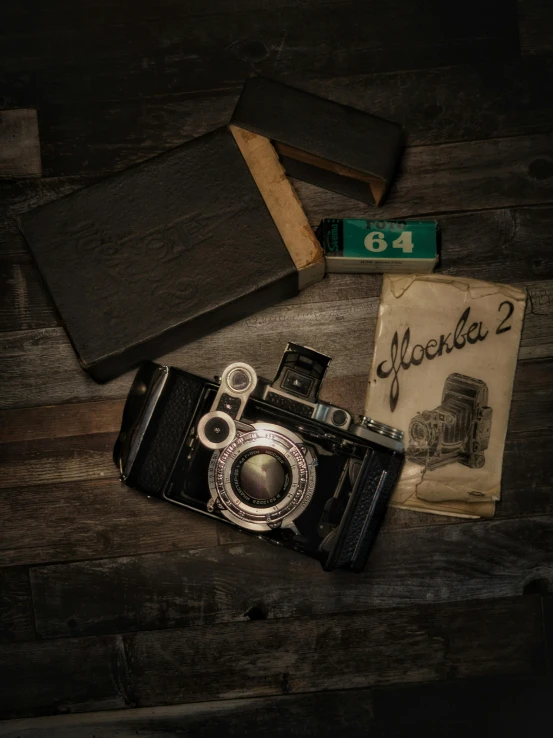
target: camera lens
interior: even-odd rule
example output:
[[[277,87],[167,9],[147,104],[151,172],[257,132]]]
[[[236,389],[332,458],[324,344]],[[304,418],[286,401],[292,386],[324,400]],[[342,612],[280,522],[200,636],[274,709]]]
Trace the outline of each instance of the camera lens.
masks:
[[[429,441],[429,430],[427,426],[423,423],[419,421],[416,421],[411,424],[410,431],[411,438],[414,443],[419,446],[428,445]]]
[[[230,432],[230,425],[223,417],[211,417],[205,425],[204,430],[205,437],[212,443],[219,443],[225,440],[228,436]]]
[[[279,493],[283,488],[285,481],[285,471],[282,465],[277,459],[270,455],[265,453],[261,453],[252,456],[245,461],[240,470],[240,482],[243,489],[246,494],[255,499],[262,500],[269,500]]]

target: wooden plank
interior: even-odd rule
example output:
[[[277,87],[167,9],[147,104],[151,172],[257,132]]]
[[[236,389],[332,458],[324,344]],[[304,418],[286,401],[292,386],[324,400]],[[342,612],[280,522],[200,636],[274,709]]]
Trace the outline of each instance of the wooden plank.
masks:
[[[553,600],[552,589],[547,581],[543,582],[543,580],[539,583],[543,586],[541,591],[547,593],[542,598],[543,616],[544,622],[546,649],[546,656],[549,674],[553,674]]]
[[[441,680],[448,675],[458,678],[489,677],[496,675],[543,676],[546,666],[540,596],[373,611],[361,614],[239,623],[100,637],[58,639],[51,641],[4,645],[0,651],[1,669],[10,675],[0,692],[0,714],[4,717],[111,709],[134,705],[141,706],[194,702],[215,698],[224,699]]]
[[[239,357],[253,365],[262,376],[272,376],[279,362],[286,343],[291,340],[311,346],[315,335],[317,349],[334,358],[329,371],[329,380],[362,375],[370,365],[379,296],[378,281],[374,279],[349,281],[350,277],[364,275],[345,275],[344,284],[358,285],[361,295],[366,294],[367,285],[375,289],[372,297],[358,297],[353,290],[348,301],[325,301],[324,286],[317,285],[310,289],[321,290],[311,296],[323,294],[319,301],[307,302],[300,296],[244,320],[190,344],[160,359],[164,363],[180,366],[208,378]],[[63,328],[44,329],[0,334],[0,367],[3,379],[3,390],[0,407],[11,408],[107,399],[120,399],[126,396],[132,380],[132,372],[104,385],[98,385],[81,370]],[[522,337],[519,358],[525,360],[553,357],[553,280],[528,284],[529,299]],[[259,346],[264,346],[260,356]]]
[[[547,203],[553,200],[553,166],[552,162],[553,138],[548,134],[440,145],[407,148],[397,177],[384,206],[378,209],[379,216],[389,218],[457,211]],[[367,216],[367,207],[341,196],[302,182],[293,182],[310,222],[318,222],[321,218],[336,215],[361,218]]]
[[[392,735],[396,738],[407,738],[413,735],[413,725],[417,726],[415,735],[437,736],[446,735],[450,738],[466,738],[467,733],[476,738],[488,738],[501,735],[511,738],[529,731],[540,733],[550,718],[550,696],[553,685],[547,678],[498,678],[451,680],[443,682],[371,689],[341,690],[269,697],[235,699],[151,708],[141,708],[7,721],[0,724],[0,737],[9,738],[134,738],[138,735],[150,738],[185,735],[201,738],[254,735],[258,738],[333,738],[337,733],[351,738],[386,738]]]
[[[441,145],[417,146],[407,148],[396,181],[384,206],[376,211],[380,217],[412,217],[418,215],[500,208],[548,203],[553,201],[552,135],[548,134],[537,134],[488,140],[452,143]],[[305,183],[296,182],[295,187],[311,224],[317,224],[321,218],[336,215],[344,217],[367,217],[366,205]],[[7,218],[32,207],[38,202],[47,201],[57,191],[66,191],[90,181],[91,177],[74,179],[54,179],[49,186],[47,179],[41,188],[28,186],[14,191],[6,187],[2,206]],[[22,248],[14,242],[12,234],[9,230],[4,249]]]
[[[509,420],[509,431],[511,436],[521,432],[534,432],[553,428],[553,389],[551,385],[551,376],[553,376],[553,361],[548,360],[533,362],[524,362],[518,364],[514,382],[513,395]]]
[[[40,153],[40,147],[37,114],[36,109],[15,109],[11,110],[0,110],[0,178],[11,178],[41,176],[42,171]]]
[[[515,57],[519,50],[515,0],[489,0],[486,14],[482,14],[477,0],[467,0],[463,9],[429,0],[424,13],[407,0],[399,0],[371,7],[359,5],[355,0],[325,3],[308,0],[299,5],[288,2],[250,2],[230,6],[225,2],[185,5],[174,1],[164,3],[163,12],[147,3],[137,14],[138,4],[120,3],[116,10],[95,2],[85,2],[82,12],[94,19],[83,33],[82,18],[69,14],[61,3],[41,15],[39,24],[4,23],[2,39],[6,61],[4,65],[5,86],[19,106],[31,102],[42,110],[49,102],[130,99],[181,92],[198,93],[239,83],[251,72],[284,76],[297,75],[297,68],[308,70],[311,75],[348,75],[372,70],[387,71],[469,63]],[[473,17],[479,17],[478,33],[474,30]],[[121,44],[121,26],[125,28],[125,44]],[[62,62],[71,58],[70,67]]]
[[[439,219],[442,240],[440,271],[458,276],[473,276],[477,274],[479,278],[505,282],[553,279],[553,260],[550,247],[550,237],[553,227],[553,206],[542,206],[471,212],[444,216]],[[9,254],[0,258],[0,329],[8,331],[57,326],[60,320],[49,299],[31,257],[27,254]],[[362,296],[377,295],[380,288],[380,278],[363,275],[330,275],[323,283],[301,294],[298,304],[327,300],[348,299],[351,295]],[[532,256],[528,259],[527,246],[532,242]]]
[[[112,451],[116,438],[116,433],[94,434],[82,437],[66,437],[36,440],[29,444],[28,442],[8,443],[2,445],[3,458],[0,462],[0,489],[19,486],[32,485],[40,486],[57,481],[77,481],[83,479],[117,478],[119,473],[112,459]]]
[[[368,611],[373,608],[521,595],[525,584],[539,577],[553,586],[553,515],[512,520],[497,520],[382,531],[366,571],[358,577],[325,573],[317,562],[242,536],[240,543],[189,552],[173,552],[32,568],[31,579],[38,634],[42,637],[100,634],[179,627],[255,619],[276,619],[351,611]]]
[[[60,324],[60,320],[41,281],[38,270],[31,261],[31,256],[24,254],[11,254],[5,257],[0,257],[0,331],[8,331],[16,329],[32,329],[53,326]]]
[[[167,738],[171,736],[193,736],[197,738],[211,738],[249,736],[260,738],[333,738],[338,732],[351,738],[365,738],[367,730],[373,726],[371,690],[355,691],[343,691],[233,700],[226,700],[174,706],[100,712],[77,715],[17,720],[0,722],[0,737],[5,738],[116,738],[135,738],[142,735],[151,738]]]
[[[391,735],[406,738],[412,735],[415,725],[417,735],[454,738],[463,738],[469,735],[475,738],[515,738],[529,730],[539,735],[551,721],[550,697],[553,686],[551,679],[527,679],[499,678],[498,679],[454,680],[433,684],[373,690],[374,716],[373,735],[387,738]]]
[[[22,567],[0,568],[0,643],[28,640],[34,639],[36,635],[34,626],[34,622],[29,575],[27,568]]]
[[[502,500],[496,507],[496,518],[503,519],[553,513],[553,501],[551,493],[551,472],[548,461],[553,453],[553,435],[550,430],[525,434],[509,433],[506,444],[503,465],[501,486],[502,490]],[[543,457],[538,456],[543,453]]]
[[[549,131],[553,101],[542,91],[553,85],[553,61],[547,58],[526,57],[507,61],[494,61],[481,65],[410,70],[381,74],[355,74],[334,76],[335,72],[315,77],[300,66],[285,77],[290,83],[315,93],[401,123],[405,125],[410,145],[500,137]],[[173,89],[169,95],[95,101],[71,98],[71,103],[46,101],[41,107],[43,157],[47,171],[52,174],[79,175],[85,172],[103,174],[128,166],[229,122],[243,81],[235,83],[225,82],[225,87],[193,95]],[[157,68],[158,76],[167,71]]]
[[[24,240],[14,220],[17,215],[30,209],[50,202],[74,191],[88,184],[92,184],[98,178],[78,176],[78,177],[29,179],[12,182],[0,179],[0,253],[4,254],[15,253],[29,253]]]
[[[115,479],[119,472],[112,459],[112,451],[120,425],[124,400],[69,404],[0,411],[0,446],[2,453],[0,461],[0,489],[91,479]],[[550,382],[553,360],[544,360],[539,362],[521,363],[516,376],[510,416],[510,434],[533,433],[552,429],[553,421],[553,389]],[[330,383],[325,395],[330,401],[341,402],[349,409],[361,412],[366,385],[366,377],[345,377]],[[353,398],[355,407],[350,403]]]
[[[98,177],[80,176],[52,177],[45,177],[14,182],[0,180],[0,202],[2,206],[1,215],[14,217],[27,210],[44,205],[56,199],[60,198],[96,181]]]
[[[243,545],[248,541],[242,533],[145,496],[122,486],[115,478],[116,469],[106,452],[104,464],[114,477],[68,482],[62,470],[59,482],[6,489],[0,493],[0,519],[5,521],[0,565],[25,564],[116,556],[202,547],[231,542]],[[506,518],[553,514],[553,500],[551,496],[551,476],[547,461],[553,453],[553,436],[549,430],[508,435],[504,461],[501,504],[497,505],[497,518]],[[389,530],[444,525],[459,520],[391,509],[388,513],[383,530]],[[87,439],[85,435],[81,444],[86,450]],[[32,527],[28,522],[31,518],[36,522]]]
[[[34,408],[22,408],[15,410],[0,411],[0,444],[8,443],[25,442],[38,439],[49,439],[96,434],[113,434],[119,431],[125,400],[108,400],[90,403],[82,403]]]
[[[518,8],[521,50],[522,54],[547,54],[553,51],[553,12],[551,4],[548,0],[518,0]]]
[[[392,684],[440,680],[449,674],[461,678],[482,676],[544,673],[545,658],[539,596],[507,600],[425,606],[359,614],[216,625],[208,627],[152,631],[124,636],[129,668],[133,676],[133,696],[138,706],[181,703],[216,698],[222,699]]]
[[[122,708],[129,704],[127,693],[128,678],[122,637],[108,637],[91,639],[66,639],[61,642],[38,642],[5,645],[0,648],[0,667],[4,678],[0,695],[0,715],[4,718],[85,711],[93,709],[111,709]]]
[[[0,495],[0,507],[3,522],[2,547],[0,551],[0,565],[96,558],[104,556],[116,556],[130,553],[192,548],[217,545],[217,525],[212,521],[182,510],[177,516],[171,505],[150,499],[121,485],[117,480],[113,479],[18,488],[3,491]]]
[[[15,444],[37,440],[65,438],[98,434],[116,434],[119,430],[124,407],[125,399],[101,400],[101,401],[0,410],[0,444]],[[544,360],[519,362],[515,375],[510,423],[510,433],[525,432],[551,427],[549,415],[553,393],[550,380],[553,360]],[[331,377],[325,380],[321,397],[326,400],[345,407],[354,414],[362,414],[367,382],[367,374],[357,376]],[[31,446],[26,446],[30,450],[36,450]],[[8,459],[8,454],[4,452],[4,458]],[[16,452],[20,447],[13,445]]]
[[[368,300],[352,299],[348,302],[311,303],[306,307],[294,301],[289,301],[194,342],[162,358],[162,362],[180,366],[204,376],[212,376],[238,357],[253,364],[261,375],[270,376],[275,372],[287,342],[293,340],[308,345],[313,343],[313,337],[317,335],[317,349],[335,357],[331,369],[333,376],[363,372],[368,365],[375,325],[378,300],[377,296]],[[98,385],[81,370],[63,328],[48,329],[0,334],[0,362],[4,383],[0,406],[6,408],[112,398],[119,399],[126,396],[134,373],[130,373],[104,385]],[[364,335],[359,337],[359,322],[366,316]],[[353,357],[352,338],[355,334],[357,346]],[[263,345],[263,358],[259,353],[259,345]],[[47,375],[48,383],[41,381]]]
[[[91,479],[115,479],[119,472],[112,460],[112,452],[122,415],[123,401],[115,400],[95,403],[84,403],[15,410],[0,411],[1,434],[0,489]],[[537,442],[549,444],[550,432],[540,439],[539,432],[551,430],[553,422],[553,389],[548,382],[553,364],[550,360],[519,365],[511,409],[509,440],[521,433],[538,435]],[[342,394],[336,389],[337,381],[328,398],[333,401],[343,400],[348,409],[357,410],[347,401],[353,397],[362,406],[366,385],[366,377],[349,378],[345,377],[338,383]],[[521,469],[527,469],[529,464],[523,464]],[[539,462],[533,468],[541,469]]]
[[[553,102],[543,91],[553,85],[553,62],[550,58],[527,57],[520,60],[479,65],[402,71],[390,73],[310,77],[302,67],[287,76],[287,81],[303,89],[403,124],[410,145],[430,144],[501,137],[549,131]],[[235,105],[241,85],[237,84],[197,96],[179,92],[137,100],[83,101],[79,104],[49,104],[42,110],[44,159],[49,172],[55,174],[109,173],[154,155],[228,122]]]
[[[552,84],[553,61],[550,57],[536,57],[489,61],[482,64],[398,71],[384,74],[368,73],[344,76],[311,76],[303,69],[298,69],[296,75],[288,81],[309,91],[397,122],[404,125],[408,146],[488,139],[550,131],[552,99],[542,91]]]
[[[457,276],[474,277],[485,280],[508,283],[549,279],[553,270],[553,260],[550,247],[550,234],[553,228],[553,206],[540,206],[452,214],[438,217],[441,241],[441,249],[439,271]],[[527,248],[531,242],[531,254]]]

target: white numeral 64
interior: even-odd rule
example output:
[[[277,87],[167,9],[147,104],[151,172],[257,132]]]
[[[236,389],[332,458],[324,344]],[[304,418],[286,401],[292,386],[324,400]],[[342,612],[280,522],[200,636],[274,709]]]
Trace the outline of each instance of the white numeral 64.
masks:
[[[385,240],[385,236],[383,232],[376,231],[368,234],[363,241],[366,249],[372,252],[381,252],[387,249],[388,245]],[[401,234],[397,239],[392,242],[392,247],[400,249],[405,253],[412,253],[413,249],[412,234],[409,230]]]

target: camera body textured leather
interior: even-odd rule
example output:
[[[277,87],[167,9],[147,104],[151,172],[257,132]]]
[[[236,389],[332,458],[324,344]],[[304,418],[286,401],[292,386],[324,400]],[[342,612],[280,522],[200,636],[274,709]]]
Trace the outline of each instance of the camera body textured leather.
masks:
[[[211,392],[211,400],[216,395],[218,384],[175,368],[165,368],[151,362],[144,362],[137,373],[126,402],[120,434],[114,449],[114,460],[124,474],[123,479],[128,486],[154,497],[180,503],[178,489],[188,475],[192,481],[193,493],[187,490],[185,507],[239,528],[239,521],[232,522],[217,512],[207,512],[202,496],[202,488],[207,489],[207,460],[191,450],[199,446],[196,435],[199,413],[206,408],[206,393]],[[303,544],[281,535],[278,530],[263,532],[260,537],[318,558],[326,571],[339,568],[359,573],[363,570],[384,519],[388,503],[403,464],[403,453],[368,441],[359,473],[339,524],[335,521],[335,535],[329,547],[313,547],[301,523]],[[313,509],[320,511],[314,514],[312,526],[316,524],[326,499],[330,499],[334,488],[324,491],[322,487],[315,489]],[[148,413],[156,384],[164,374],[162,389],[152,410]],[[252,399],[247,411],[256,414],[265,403]],[[277,418],[280,410],[273,407],[273,413]],[[246,533],[260,535],[241,528]]]

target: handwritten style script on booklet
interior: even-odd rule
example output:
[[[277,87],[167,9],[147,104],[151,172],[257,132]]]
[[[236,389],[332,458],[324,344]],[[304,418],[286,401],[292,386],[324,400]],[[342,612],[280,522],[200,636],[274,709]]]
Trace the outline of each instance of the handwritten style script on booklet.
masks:
[[[501,469],[515,372],[526,300],[525,292],[510,286],[438,275],[405,276],[385,275],[381,297],[373,359],[364,413],[403,430],[405,434],[406,462],[391,504],[397,507],[470,518],[491,517],[500,498]]]

